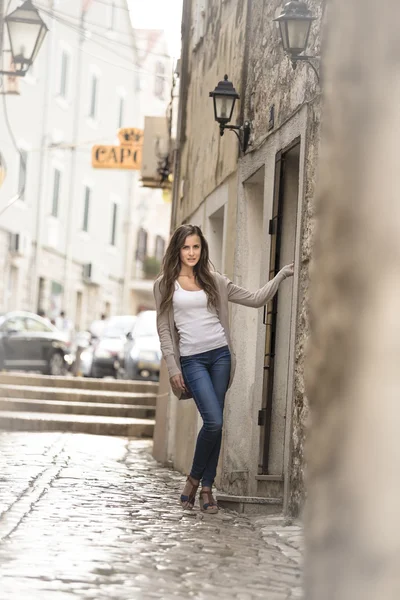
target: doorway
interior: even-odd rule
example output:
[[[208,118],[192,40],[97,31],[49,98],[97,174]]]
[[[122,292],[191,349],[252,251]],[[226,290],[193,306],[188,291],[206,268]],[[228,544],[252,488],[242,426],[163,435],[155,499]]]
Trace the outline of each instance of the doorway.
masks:
[[[291,409],[291,391],[288,387],[290,344],[290,335],[293,319],[297,316],[292,313],[293,278],[284,283],[286,291],[278,293],[264,310],[264,323],[266,330],[265,352],[264,359],[262,408],[259,414],[259,424],[261,428],[259,471],[259,475],[283,475],[284,461],[285,431],[287,411]],[[300,139],[296,139],[288,148],[276,154],[274,191],[272,217],[269,224],[270,246],[270,278],[274,277],[283,266],[294,261],[296,240],[300,166]]]
[[[211,261],[217,271],[223,272],[224,268],[224,230],[225,206],[221,206],[219,210],[218,210],[209,217],[207,227],[207,236],[209,248],[209,253]]]

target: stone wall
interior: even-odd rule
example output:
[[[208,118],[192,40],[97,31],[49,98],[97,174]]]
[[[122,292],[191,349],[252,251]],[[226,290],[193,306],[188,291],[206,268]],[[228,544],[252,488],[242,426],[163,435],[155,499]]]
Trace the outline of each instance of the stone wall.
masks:
[[[307,137],[307,153],[304,196],[302,220],[301,261],[299,268],[299,295],[296,338],[294,388],[292,423],[291,456],[291,472],[289,510],[291,514],[298,515],[303,507],[305,496],[305,466],[304,448],[309,410],[304,381],[304,370],[309,329],[309,267],[310,263],[314,230],[315,188],[317,177],[321,108],[319,99],[309,107],[311,113],[308,124]]]
[[[311,425],[307,443],[308,489],[306,528],[305,597],[309,600],[398,600],[400,593],[400,555],[398,513],[400,501],[399,471],[400,381],[399,372],[400,302],[399,171],[398,148],[400,125],[398,105],[400,54],[398,29],[399,3],[393,0],[378,4],[370,0],[333,1],[329,5],[329,35],[325,57],[326,75],[321,163],[316,206],[316,231],[311,274],[311,334],[307,359],[306,379],[311,413]],[[367,31],[370,53],[360,51]]]
[[[309,329],[308,300],[309,267],[314,226],[314,192],[316,180],[321,112],[320,103],[320,87],[313,71],[307,64],[299,63],[295,71],[283,50],[278,29],[273,20],[282,11],[282,0],[254,0],[250,2],[209,0],[204,38],[194,42],[193,12],[196,2],[187,0],[183,28],[184,45],[182,80],[181,120],[183,127],[180,138],[178,183],[175,187],[173,226],[192,219],[215,190],[229,178],[230,191],[227,215],[230,235],[225,252],[225,272],[238,283],[248,283],[243,268],[243,256],[234,256],[235,248],[243,235],[235,229],[249,225],[240,221],[240,205],[238,210],[238,195],[242,194],[243,173],[252,174],[252,170],[275,161],[275,151],[284,149],[291,124],[306,107],[307,125],[301,134],[304,160],[301,165],[302,196],[299,263],[297,270],[299,276],[294,382],[288,510],[295,515],[301,511],[305,494],[304,481],[304,445],[308,408],[304,384],[304,359]],[[222,139],[213,117],[212,100],[207,96],[226,72],[241,95],[233,121],[237,123],[249,119],[252,123],[251,145],[245,157],[240,158],[238,173],[238,144],[232,133],[227,131]],[[229,492],[256,493],[253,472],[257,464],[259,430],[255,426],[258,407],[253,403],[251,435],[240,452],[239,466],[233,468],[236,449],[227,437],[224,452],[222,482]],[[309,41],[308,54],[319,55],[321,42],[319,35],[325,15],[325,0],[309,0],[308,6],[316,17]],[[253,365],[246,375],[250,382],[236,382],[238,397],[253,398],[251,383],[254,369]],[[246,345],[248,331],[235,320],[234,328],[239,345]],[[235,471],[247,474],[238,487],[232,484],[229,473]],[[258,347],[261,354],[263,328],[254,326],[259,334]],[[253,339],[248,351],[254,355],[255,344]],[[271,108],[274,112],[274,125],[270,127]],[[238,418],[232,414],[232,432]],[[265,245],[264,233],[259,242]],[[233,401],[236,392],[233,388],[231,395]],[[194,414],[188,419],[193,424]],[[180,468],[188,466],[181,461]],[[256,321],[257,316],[247,317]]]
[[[252,143],[256,147],[261,144],[269,132],[270,107],[274,106],[275,112],[275,128],[280,126],[303,104],[313,100],[319,89],[316,78],[309,66],[300,62],[294,71],[290,61],[284,53],[278,28],[273,20],[281,11],[283,5],[281,0],[275,0],[268,2],[261,0],[252,0],[250,11],[248,63],[246,85],[245,110],[245,116],[252,121],[253,129]],[[310,0],[307,4],[316,17],[310,36],[307,53],[314,55],[318,55],[320,51],[320,40],[318,35],[323,17],[325,1],[317,0]]]
[[[253,129],[251,141],[253,149],[260,148],[271,135],[276,135],[304,105],[308,105],[308,120],[305,144],[306,159],[305,164],[301,238],[301,263],[299,267],[299,290],[296,341],[291,451],[291,472],[289,510],[293,515],[301,512],[305,495],[304,478],[305,467],[304,454],[304,445],[308,414],[308,405],[304,383],[304,361],[309,328],[308,303],[309,265],[311,253],[314,224],[314,194],[317,172],[321,109],[320,104],[320,87],[313,71],[307,64],[299,63],[294,71],[288,57],[284,54],[278,29],[273,20],[281,11],[283,3],[279,0],[267,3],[262,0],[252,0],[249,17],[249,34],[248,66],[246,75],[245,118],[251,120]],[[309,0],[308,5],[316,18],[313,24],[307,52],[312,55],[319,55],[321,43],[320,33],[325,15],[325,1],[317,0]],[[272,108],[274,112],[274,127],[270,130],[270,118]]]
[[[209,0],[204,37],[196,42],[194,38],[193,15],[195,2],[192,2],[192,13],[189,22],[183,24],[183,35],[188,37],[188,53],[183,59],[188,80],[182,83],[186,88],[187,100],[183,108],[182,120],[185,125],[182,144],[180,150],[180,173],[179,198],[175,198],[176,204],[175,223],[179,224],[192,215],[208,195],[231,174],[237,170],[238,144],[233,132],[227,132],[221,139],[218,126],[214,119],[213,104],[209,94],[226,73],[240,93],[242,86],[242,74],[245,51],[245,40],[247,1],[239,0],[231,0],[223,3],[219,0]],[[236,123],[242,106],[238,101],[232,123]]]

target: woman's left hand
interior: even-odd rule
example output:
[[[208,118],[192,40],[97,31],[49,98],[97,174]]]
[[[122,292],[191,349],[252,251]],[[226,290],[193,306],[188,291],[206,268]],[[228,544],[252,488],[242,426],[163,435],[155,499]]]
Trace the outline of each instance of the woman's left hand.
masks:
[[[187,392],[187,390],[182,374],[178,374],[170,378],[170,383],[173,390],[175,392],[183,393]]]

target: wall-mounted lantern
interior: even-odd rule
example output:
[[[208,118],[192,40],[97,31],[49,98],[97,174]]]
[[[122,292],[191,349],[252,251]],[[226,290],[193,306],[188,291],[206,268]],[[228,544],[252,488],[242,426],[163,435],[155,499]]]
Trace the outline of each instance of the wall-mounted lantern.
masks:
[[[250,122],[246,121],[243,125],[228,125],[232,118],[236,100],[240,99],[240,97],[233,85],[228,79],[228,75],[224,75],[224,80],[219,82],[216,88],[209,95],[213,98],[214,108],[214,116],[217,123],[219,123],[220,129],[220,135],[223,136],[225,129],[231,130],[237,135],[242,151],[245,152],[248,146],[251,129]]]
[[[11,13],[4,19],[7,26],[11,49],[12,59],[15,71],[0,71],[0,74],[14,76],[24,76],[34,61],[46,36],[48,29],[31,0],[26,0],[23,4]]]
[[[319,57],[302,54],[307,50],[312,21],[316,20],[303,0],[291,0],[283,6],[281,15],[273,20],[278,23],[283,46],[285,51],[290,57],[293,68],[296,68],[297,62],[302,61],[306,62],[313,68],[319,82],[319,74],[317,68],[312,64],[311,60],[319,60]]]

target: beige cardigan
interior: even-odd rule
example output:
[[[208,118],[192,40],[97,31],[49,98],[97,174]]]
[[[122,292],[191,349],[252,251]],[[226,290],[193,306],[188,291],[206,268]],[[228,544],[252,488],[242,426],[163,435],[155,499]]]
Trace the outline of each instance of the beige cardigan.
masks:
[[[236,366],[236,357],[232,345],[230,333],[228,303],[231,302],[249,307],[260,308],[269,302],[277,292],[280,284],[287,277],[282,270],[262,288],[255,292],[251,292],[232,283],[227,277],[216,272],[212,273],[216,280],[219,296],[219,300],[216,310],[224,330],[231,353],[231,373],[229,387],[232,383]],[[172,305],[169,311],[160,314],[160,307],[162,299],[160,289],[161,276],[154,283],[154,294],[157,312],[157,327],[160,340],[162,354],[167,366],[170,378],[181,373],[179,347],[179,336],[174,320],[174,313]],[[191,398],[191,394],[176,394],[178,398],[183,399]]]

